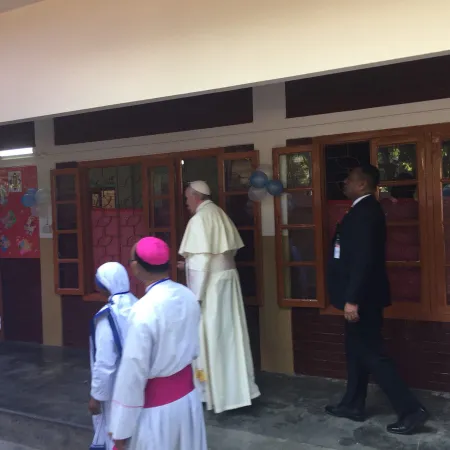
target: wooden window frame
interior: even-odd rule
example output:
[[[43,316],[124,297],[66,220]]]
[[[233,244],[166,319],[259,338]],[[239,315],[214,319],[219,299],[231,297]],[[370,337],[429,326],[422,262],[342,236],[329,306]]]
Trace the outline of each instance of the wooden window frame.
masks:
[[[169,179],[175,179],[176,172],[175,168],[174,159],[170,157],[162,158],[146,159],[142,162],[142,184],[143,194],[142,198],[143,206],[143,215],[149,235],[166,232],[170,233],[170,258],[171,276],[173,280],[177,281],[177,236],[176,203],[175,184],[169,182],[169,193],[156,196],[153,195],[153,183],[149,174],[152,169],[159,167],[168,167]],[[159,200],[170,200],[170,223],[169,227],[158,227],[154,226],[154,209],[153,202]]]
[[[66,169],[55,169],[54,173],[63,174],[76,174],[77,180],[77,197],[78,219],[80,224],[79,255],[79,265],[80,289],[60,289],[57,285],[59,279],[57,271],[57,230],[54,229],[55,292],[61,295],[81,295],[85,301],[106,301],[106,297],[95,291],[93,276],[95,272],[92,259],[89,255],[89,251],[92,247],[92,233],[89,212],[92,200],[90,196],[88,174],[89,169],[141,164],[142,174],[142,187],[143,215],[149,235],[155,232],[171,232],[171,276],[177,280],[178,243],[176,239],[180,236],[179,219],[182,215],[183,201],[183,189],[181,173],[181,161],[185,159],[212,156],[217,157],[219,190],[219,206],[226,210],[226,198],[231,195],[239,195],[248,194],[248,191],[233,191],[228,193],[224,191],[224,165],[227,160],[239,160],[251,158],[253,169],[257,168],[259,164],[259,154],[257,150],[238,152],[228,152],[226,148],[212,148],[214,149],[195,150],[162,154],[79,162],[76,168]],[[169,185],[169,194],[160,198],[172,198],[170,215],[171,231],[166,227],[152,227],[150,222],[151,194],[150,180],[147,174],[149,169],[160,166],[169,166],[169,171],[174,177],[175,182]],[[256,296],[244,299],[246,305],[253,306],[263,306],[262,278],[263,274],[261,208],[259,203],[254,204],[254,227],[237,227],[243,230],[254,230],[255,248],[255,262],[238,262],[236,267],[245,266],[254,266],[256,278]],[[56,186],[52,183],[52,197],[56,199]],[[56,212],[56,205],[53,200],[53,211]]]
[[[430,286],[434,301],[431,305],[433,314],[445,318],[445,321],[450,321],[450,305],[447,300],[446,283],[447,285],[446,266],[446,253],[444,228],[443,205],[442,184],[447,181],[450,183],[450,178],[443,178],[442,173],[442,156],[441,151],[443,142],[450,141],[450,125],[440,128],[430,132],[430,144],[429,159],[431,162],[430,196],[435,200],[430,204],[432,208],[431,212],[434,219],[433,239],[432,243],[435,254],[433,270],[437,281]],[[450,221],[447,222],[450,226]]]
[[[53,219],[52,223],[53,233],[54,271],[55,294],[63,295],[85,295],[85,268],[84,264],[85,228],[83,220],[83,198],[81,194],[81,184],[82,174],[78,168],[68,168],[66,169],[52,169],[51,174],[52,198],[52,209]],[[72,204],[76,205],[77,228],[73,230],[58,230],[57,217],[57,206],[63,204]],[[78,288],[61,288],[59,284],[59,265],[66,263],[74,263],[78,264]],[[56,179],[60,176],[73,176],[75,183],[75,200],[57,200]],[[77,247],[78,257],[69,259],[65,258],[59,258],[59,236],[66,234],[75,234],[77,237]]]
[[[450,306],[447,302],[446,285],[444,237],[442,222],[442,197],[441,188],[442,178],[441,143],[450,139],[450,123],[447,123],[354,133],[312,138],[313,150],[318,153],[316,160],[320,165],[316,169],[322,184],[322,194],[319,209],[323,211],[325,186],[324,154],[326,145],[353,143],[370,140],[371,148],[371,161],[376,163],[375,153],[377,144],[416,142],[417,180],[419,199],[420,253],[420,261],[422,273],[421,296],[421,303],[408,303],[398,302],[386,310],[386,317],[405,320],[450,322]],[[281,257],[279,241],[281,233],[280,223],[281,215],[279,200],[275,199],[275,212],[277,255],[278,304],[283,307],[315,307],[320,309],[320,315],[342,315],[342,313],[330,305],[326,295],[323,305],[292,301],[283,298],[281,288],[284,266]],[[323,261],[327,260],[328,225],[324,215],[322,249]],[[273,148],[274,176],[277,179],[277,154],[290,148],[295,153],[295,147],[288,147],[283,149]],[[325,280],[322,287],[325,289]]]
[[[309,152],[311,155],[311,173],[312,179],[311,186],[288,189],[284,192],[312,191],[313,199],[313,223],[311,226],[282,224],[281,201],[280,197],[274,197],[275,219],[276,247],[277,273],[277,284],[278,302],[281,307],[312,307],[321,308],[325,307],[326,301],[325,289],[324,268],[325,260],[322,254],[324,230],[323,229],[323,212],[322,208],[323,196],[322,180],[320,170],[322,158],[317,146],[308,144],[298,146],[277,148],[273,149],[273,176],[275,180],[280,180],[280,156],[296,153],[304,153]],[[314,238],[315,242],[315,262],[285,262],[283,256],[283,238],[282,234],[283,230],[293,229],[312,228],[315,232]],[[302,299],[286,298],[284,290],[284,278],[286,267],[302,266],[315,267],[316,271],[316,299]]]

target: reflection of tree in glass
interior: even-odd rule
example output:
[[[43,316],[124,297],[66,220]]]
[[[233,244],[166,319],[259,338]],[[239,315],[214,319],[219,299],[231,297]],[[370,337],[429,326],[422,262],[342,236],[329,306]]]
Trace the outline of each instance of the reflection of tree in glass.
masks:
[[[445,178],[450,178],[450,141],[445,141],[447,142],[443,142],[442,148],[441,153],[442,151],[442,177]]]
[[[416,144],[397,144],[378,148],[378,165],[380,172],[381,180],[394,180],[398,178],[401,173],[409,173],[415,180],[416,176]]]
[[[287,162],[287,187],[290,188],[301,186],[310,186],[311,182],[311,155],[308,151],[304,153],[297,153],[288,155]]]

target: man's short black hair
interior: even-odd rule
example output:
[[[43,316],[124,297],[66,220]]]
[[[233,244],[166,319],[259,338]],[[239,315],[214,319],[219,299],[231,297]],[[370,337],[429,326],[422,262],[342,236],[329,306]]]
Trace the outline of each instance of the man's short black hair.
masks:
[[[380,180],[380,173],[378,168],[373,165],[369,164],[367,164],[359,166],[361,173],[367,182],[368,186],[373,190],[377,190],[376,189],[379,184]]]

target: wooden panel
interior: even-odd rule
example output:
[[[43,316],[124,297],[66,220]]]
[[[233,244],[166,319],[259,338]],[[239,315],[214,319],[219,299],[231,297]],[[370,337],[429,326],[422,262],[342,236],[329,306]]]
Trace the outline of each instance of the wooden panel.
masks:
[[[84,301],[81,296],[66,296],[64,294],[61,298],[62,302],[63,342],[63,346],[81,348],[89,348],[90,322],[92,318],[104,305],[104,303],[99,301]]]
[[[21,259],[0,259],[0,269],[2,290],[3,304],[2,327],[4,327],[5,339],[9,341],[18,341],[42,344],[42,314],[41,281],[41,268],[39,259],[23,258]]]
[[[150,135],[162,134],[227,126],[249,123],[253,122],[253,96],[251,88],[235,90],[144,104],[66,116],[54,118],[55,138],[55,145],[63,145],[119,139]]]
[[[291,81],[286,83],[286,117],[290,118],[355,110],[447,98],[450,97],[450,80],[446,74],[450,71],[450,56],[437,57],[377,67]]]
[[[2,125],[0,127],[0,150],[8,149],[19,148],[35,147],[35,137],[34,122],[21,122],[21,123]]]
[[[442,323],[393,319],[386,319],[383,332],[385,338],[387,351],[394,360],[402,377],[411,387],[450,392],[450,365],[448,361],[448,356],[450,352],[450,323]],[[292,313],[292,321],[295,374],[346,379],[347,374],[344,345],[344,319],[340,317],[320,315],[318,309],[293,308]]]

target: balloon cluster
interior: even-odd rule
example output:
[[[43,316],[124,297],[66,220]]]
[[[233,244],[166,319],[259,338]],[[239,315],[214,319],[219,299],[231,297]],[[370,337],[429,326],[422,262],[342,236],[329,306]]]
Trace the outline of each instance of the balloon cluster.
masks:
[[[250,183],[249,198],[254,201],[261,201],[269,194],[273,196],[280,196],[283,192],[284,188],[282,182],[278,180],[273,180],[269,178],[270,169],[260,167],[250,175]]]
[[[23,196],[21,200],[22,204],[26,207],[31,209],[31,215],[38,217],[46,217],[48,212],[48,207],[50,200],[50,195],[49,191],[45,189],[41,189],[29,188]]]

